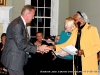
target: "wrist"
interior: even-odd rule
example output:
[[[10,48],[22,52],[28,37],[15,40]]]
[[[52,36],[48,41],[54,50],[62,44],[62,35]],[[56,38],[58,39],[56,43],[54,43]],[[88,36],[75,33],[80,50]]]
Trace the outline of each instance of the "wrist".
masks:
[[[39,46],[37,46],[37,50],[39,50]]]
[[[54,44],[53,49],[56,49],[56,46]]]
[[[49,46],[49,48],[54,49],[56,49],[56,46],[54,44],[53,46]]]

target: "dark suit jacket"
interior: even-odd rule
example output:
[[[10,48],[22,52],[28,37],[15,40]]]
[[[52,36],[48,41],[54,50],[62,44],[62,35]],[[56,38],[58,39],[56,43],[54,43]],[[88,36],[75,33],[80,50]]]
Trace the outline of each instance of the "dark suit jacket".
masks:
[[[26,55],[26,51],[27,52],[35,53],[36,51],[36,46],[34,46],[26,42],[27,38],[25,27],[21,17],[19,17],[17,18],[10,23],[7,29],[6,35],[7,33],[6,38],[6,40],[4,48],[2,54],[1,61],[5,67],[13,70],[20,71],[22,70],[25,63],[27,53]]]

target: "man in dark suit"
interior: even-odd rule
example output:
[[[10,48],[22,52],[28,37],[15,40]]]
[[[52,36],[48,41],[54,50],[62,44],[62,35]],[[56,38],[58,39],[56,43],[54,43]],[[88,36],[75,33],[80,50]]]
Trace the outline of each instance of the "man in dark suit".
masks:
[[[24,75],[23,71],[23,67],[26,62],[27,52],[35,53],[38,52],[45,52],[49,51],[49,49],[46,45],[42,45],[38,47],[31,45],[33,44],[28,43],[27,38],[27,34],[26,34],[27,32],[26,27],[26,23],[30,23],[33,18],[34,20],[35,8],[33,6],[29,5],[25,5],[22,10],[21,12],[21,16],[13,20],[9,25],[7,29],[6,35],[6,39],[4,47],[2,54],[1,61],[6,68],[7,68],[10,75]]]

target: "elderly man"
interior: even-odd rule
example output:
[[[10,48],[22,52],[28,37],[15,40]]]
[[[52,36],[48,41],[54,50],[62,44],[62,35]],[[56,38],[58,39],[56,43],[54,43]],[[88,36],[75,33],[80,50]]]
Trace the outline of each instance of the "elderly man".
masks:
[[[69,45],[74,45],[77,49],[77,55],[74,56],[75,71],[73,71],[77,74],[75,75],[98,75],[98,66],[97,57],[97,53],[100,49],[100,40],[98,31],[96,27],[89,24],[89,21],[87,15],[83,12],[78,11],[75,15],[74,13],[73,19],[74,17],[75,24],[77,28],[74,29],[70,38],[68,41],[62,44],[54,46],[53,48],[57,48],[56,49],[57,52],[61,50],[61,47],[65,47]],[[66,55],[65,53],[64,55]]]
[[[37,46],[34,46],[28,42],[27,37],[28,37],[27,34],[26,23],[30,23],[32,19],[34,19],[35,12],[35,8],[33,6],[29,5],[25,5],[22,10],[21,12],[21,16],[20,16],[12,21],[9,25],[7,29],[5,45],[3,51],[1,59],[1,61],[3,64],[8,70],[10,75],[24,75],[23,71],[23,67],[26,61],[28,52],[34,53],[39,52],[43,52],[47,51],[45,52],[49,51],[50,47],[49,49],[46,45],[42,45],[37,48]],[[33,64],[35,65],[34,62]],[[40,64],[42,65],[41,62]]]

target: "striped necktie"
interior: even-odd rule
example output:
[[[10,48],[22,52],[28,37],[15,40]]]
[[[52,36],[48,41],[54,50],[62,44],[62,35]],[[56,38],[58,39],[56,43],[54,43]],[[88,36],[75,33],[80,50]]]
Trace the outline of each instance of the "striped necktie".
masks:
[[[26,30],[27,42],[29,42],[29,35],[27,27],[26,26]]]

